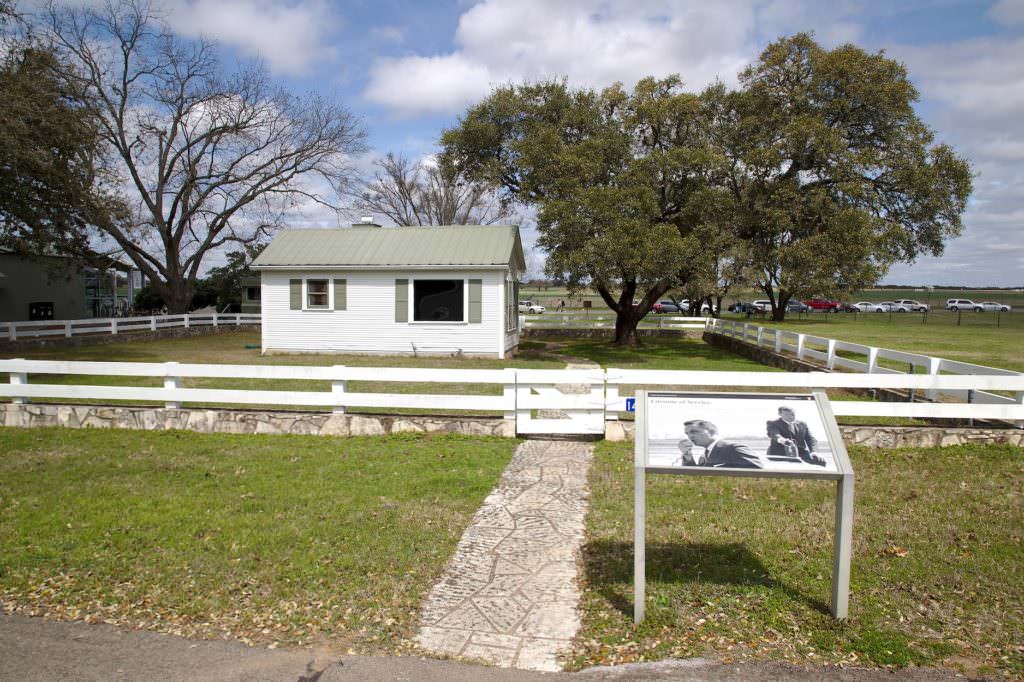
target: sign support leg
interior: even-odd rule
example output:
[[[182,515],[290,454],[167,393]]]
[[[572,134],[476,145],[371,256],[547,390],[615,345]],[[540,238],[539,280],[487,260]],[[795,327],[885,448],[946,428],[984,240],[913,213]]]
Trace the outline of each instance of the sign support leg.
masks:
[[[846,619],[848,615],[851,555],[852,551],[853,502],[854,498],[854,476],[847,472],[836,482],[835,527],[835,538],[831,604],[831,615],[836,619]]]
[[[635,466],[634,471],[634,619],[636,626],[643,620],[645,611],[646,584],[645,571],[645,487],[646,477],[644,468]]]

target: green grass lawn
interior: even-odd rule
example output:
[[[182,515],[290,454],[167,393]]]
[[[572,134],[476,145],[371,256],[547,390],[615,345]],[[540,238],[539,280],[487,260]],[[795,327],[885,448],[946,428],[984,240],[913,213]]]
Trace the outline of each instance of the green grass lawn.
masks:
[[[1020,596],[1024,578],[1024,450],[1002,446],[978,446],[938,449],[872,450],[852,448],[850,455],[857,472],[850,619],[838,624],[828,616],[834,519],[834,483],[672,476],[647,476],[647,618],[638,628],[633,625],[632,486],[632,444],[600,442],[591,474],[591,502],[583,560],[583,626],[573,661],[575,668],[600,663],[713,655],[728,660],[768,657],[803,662],[844,662],[861,665],[948,665],[973,673],[1024,676],[1024,608]]]
[[[450,556],[467,523],[494,485],[518,442],[512,439],[409,435],[383,437],[243,436],[188,433],[6,428],[0,432],[0,606],[7,611],[110,623],[205,638],[227,637],[262,643],[300,644],[326,639],[362,650],[395,649],[413,632],[417,608]]]

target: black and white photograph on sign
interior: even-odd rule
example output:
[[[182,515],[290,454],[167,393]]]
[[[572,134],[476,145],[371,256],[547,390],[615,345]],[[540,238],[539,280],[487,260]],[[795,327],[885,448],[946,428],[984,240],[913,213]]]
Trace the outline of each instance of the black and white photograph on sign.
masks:
[[[833,452],[815,398],[809,395],[749,394],[736,395],[716,394],[650,393],[647,402],[647,466],[682,469],[708,467],[728,469],[753,469],[798,473],[811,471],[838,472]]]

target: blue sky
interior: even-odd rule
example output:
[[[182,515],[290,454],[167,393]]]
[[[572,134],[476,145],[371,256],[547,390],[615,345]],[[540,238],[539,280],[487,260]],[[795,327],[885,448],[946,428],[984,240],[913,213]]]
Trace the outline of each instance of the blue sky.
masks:
[[[782,35],[811,30],[825,47],[850,41],[870,51],[880,50],[905,63],[922,96],[918,111],[942,140],[970,159],[978,178],[961,237],[948,243],[945,256],[894,267],[885,281],[901,283],[1024,286],[1024,58],[1024,0],[1001,0],[997,2],[845,0],[657,1],[507,0],[416,2],[409,0],[155,0],[163,4],[172,27],[186,37],[203,33],[220,41],[227,58],[261,57],[274,75],[296,91],[314,91],[336,98],[365,120],[372,152],[356,164],[368,170],[374,157],[393,150],[417,158],[432,153],[441,130],[456,123],[458,115],[496,84],[548,77],[566,77],[572,85],[602,87],[618,80],[630,85],[642,76],[679,73],[690,88],[699,89],[717,78],[730,85],[768,42]],[[532,268],[542,267],[542,255],[530,258]],[[526,223],[527,243],[534,234]]]

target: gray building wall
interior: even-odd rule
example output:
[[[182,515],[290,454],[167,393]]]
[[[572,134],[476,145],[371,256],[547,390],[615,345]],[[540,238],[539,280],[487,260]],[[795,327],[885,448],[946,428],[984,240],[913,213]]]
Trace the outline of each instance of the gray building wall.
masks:
[[[0,322],[24,321],[29,319],[29,306],[33,303],[53,302],[54,319],[79,319],[92,315],[85,308],[85,286],[83,273],[63,258],[47,257],[27,259],[8,253],[0,253],[0,272],[5,276],[0,279]]]

